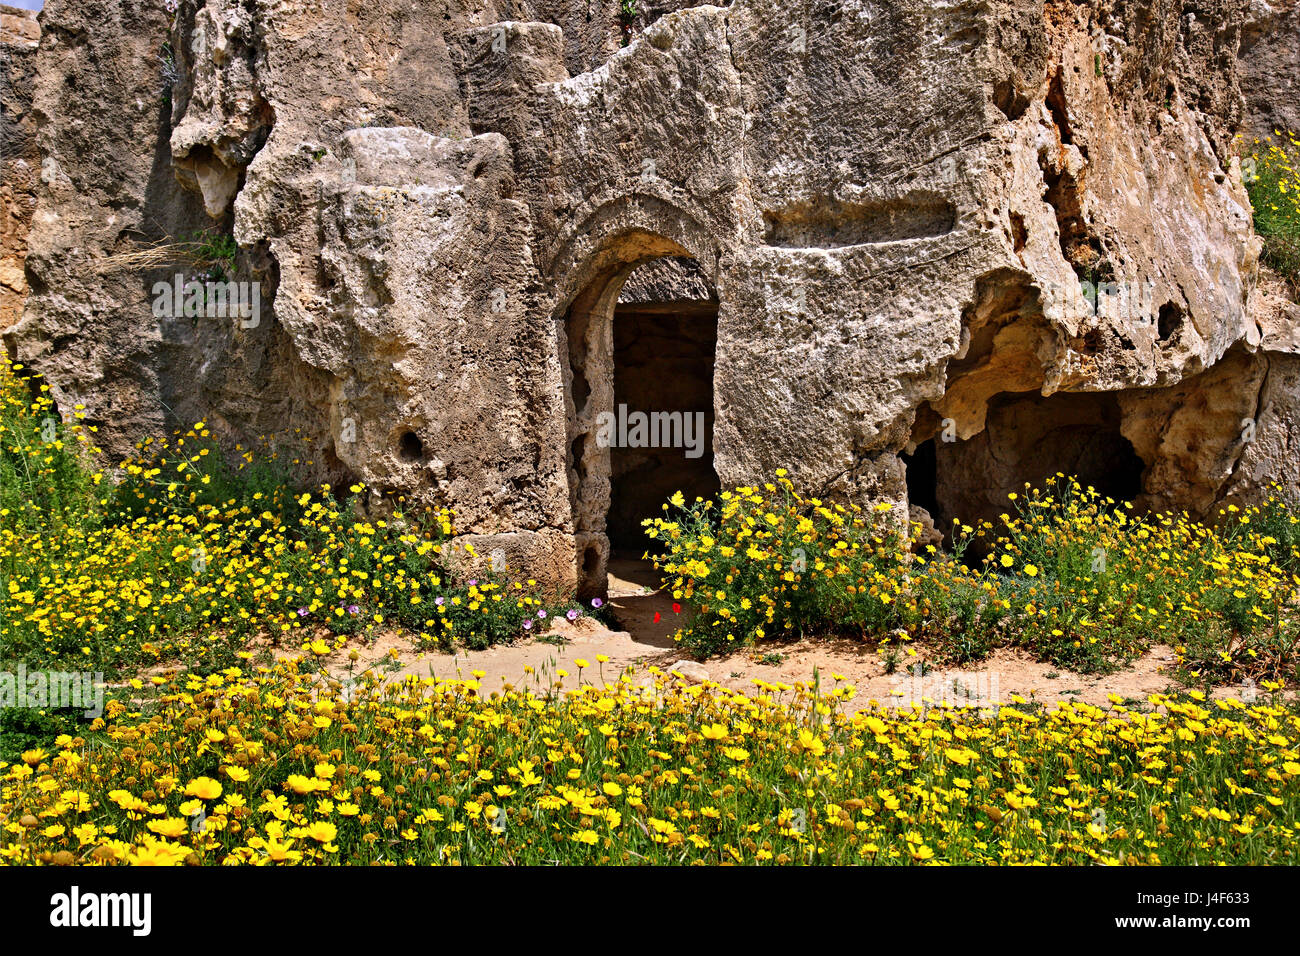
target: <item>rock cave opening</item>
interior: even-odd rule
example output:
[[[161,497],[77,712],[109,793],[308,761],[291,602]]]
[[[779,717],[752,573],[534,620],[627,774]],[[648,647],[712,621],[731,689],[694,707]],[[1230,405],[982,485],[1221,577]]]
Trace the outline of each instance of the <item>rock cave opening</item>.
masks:
[[[900,455],[906,469],[909,504],[926,510],[945,539],[954,519],[972,525],[985,520],[998,524],[1000,515],[1011,511],[1010,493],[1023,494],[1026,484],[1040,488],[1056,474],[1071,476],[1117,503],[1131,502],[1143,495],[1144,462],[1121,430],[1122,418],[1118,392],[1082,393],[1059,393],[1046,397],[1033,393],[1001,393],[989,400],[984,429],[965,440],[943,440],[943,433],[916,433],[914,451]],[[929,413],[917,420],[931,422],[935,417]]]
[[[413,462],[421,460],[424,454],[422,440],[412,431],[406,431],[401,434],[398,444],[399,456],[403,461]]]

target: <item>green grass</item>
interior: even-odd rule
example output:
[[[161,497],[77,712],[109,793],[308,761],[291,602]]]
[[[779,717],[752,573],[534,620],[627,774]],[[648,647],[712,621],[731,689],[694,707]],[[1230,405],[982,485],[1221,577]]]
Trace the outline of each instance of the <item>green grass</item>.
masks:
[[[1262,260],[1291,283],[1294,294],[1300,297],[1300,175],[1297,171],[1297,164],[1300,159],[1300,140],[1295,135],[1279,134],[1276,141],[1271,138],[1258,146],[1256,153],[1247,161],[1246,174],[1247,186],[1253,209],[1256,231],[1264,241]]]

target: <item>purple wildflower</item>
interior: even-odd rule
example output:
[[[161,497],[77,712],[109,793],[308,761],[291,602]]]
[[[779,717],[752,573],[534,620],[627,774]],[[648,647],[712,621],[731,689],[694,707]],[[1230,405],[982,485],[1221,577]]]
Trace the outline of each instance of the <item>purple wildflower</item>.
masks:
[[[569,621],[573,621],[577,619],[581,612],[575,609],[570,609],[566,614],[566,616]]]
[[[592,598],[591,603],[592,607],[598,609],[603,606],[603,601],[600,597]]]

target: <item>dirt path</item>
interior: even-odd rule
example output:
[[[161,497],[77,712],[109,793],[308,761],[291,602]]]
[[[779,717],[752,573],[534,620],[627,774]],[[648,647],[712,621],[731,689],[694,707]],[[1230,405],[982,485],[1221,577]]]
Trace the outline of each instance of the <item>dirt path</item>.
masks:
[[[395,677],[409,675],[468,679],[475,676],[486,693],[506,685],[539,693],[611,681],[631,667],[633,683],[649,683],[652,669],[680,669],[687,680],[707,679],[734,690],[755,693],[759,684],[792,686],[816,681],[824,692],[848,684],[854,691],[845,697],[849,710],[865,709],[873,699],[887,706],[906,706],[920,700],[976,707],[991,700],[1009,704],[1016,698],[1048,704],[1070,700],[1105,706],[1113,697],[1130,704],[1142,703],[1150,695],[1183,689],[1173,674],[1175,655],[1169,646],[1155,646],[1130,667],[1110,676],[1081,675],[1037,661],[1023,651],[1001,648],[975,666],[922,668],[887,673],[882,657],[868,644],[844,639],[816,639],[742,650],[697,664],[677,648],[671,637],[677,622],[670,596],[655,589],[655,571],[639,562],[615,561],[611,565],[608,603],[624,630],[611,630],[590,616],[556,623],[547,634],[516,644],[453,654],[412,652],[405,634],[384,633],[373,644],[356,646],[361,655],[360,667],[380,664]],[[346,651],[326,658],[326,667],[335,675],[347,671]],[[1214,697],[1250,697],[1249,688],[1219,688]]]

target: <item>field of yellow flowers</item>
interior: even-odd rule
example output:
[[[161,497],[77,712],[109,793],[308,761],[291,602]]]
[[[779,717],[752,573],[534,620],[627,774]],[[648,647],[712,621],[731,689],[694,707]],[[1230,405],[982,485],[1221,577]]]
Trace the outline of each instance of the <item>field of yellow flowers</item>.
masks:
[[[1157,642],[1175,646],[1189,678],[1206,682],[1295,681],[1300,623],[1295,610],[1300,584],[1300,518],[1278,496],[1247,510],[1230,507],[1214,527],[1177,514],[1137,515],[1063,475],[1012,499],[999,527],[953,525],[950,549],[918,548],[912,534],[889,523],[890,505],[872,511],[801,496],[781,470],[774,482],[722,492],[718,501],[675,502],[669,516],[646,520],[648,534],[662,548],[656,559],[675,598],[695,609],[677,636],[689,647],[705,653],[762,639],[844,632],[878,640],[891,668],[923,639],[954,661],[978,660],[996,645],[1025,645],[1043,658],[1080,671],[1111,671]]]
[[[1161,699],[1161,714],[1069,704],[1042,714],[1008,705],[979,717],[943,710],[841,712],[838,694],[762,685],[754,695],[665,681],[645,690],[623,680],[541,698],[466,681],[342,682],[302,674],[290,665],[157,680],[146,705],[112,704],[99,748],[71,736],[2,767],[0,857],[15,863],[247,864],[958,863],[1295,863],[1300,822],[1300,716],[1270,703]]]
[[[381,624],[404,628],[418,644],[480,648],[525,634],[539,614],[573,614],[578,606],[550,594],[545,602],[531,581],[482,580],[454,575],[443,549],[452,531],[450,513],[368,519],[356,511],[357,486],[342,500],[326,485],[314,493],[294,494],[287,474],[248,451],[233,469],[224,462],[203,423],[170,439],[143,442],[139,458],[124,463],[115,474],[89,468],[93,436],[79,423],[66,427],[55,418],[45,385],[23,376],[21,367],[0,369],[0,643],[6,659],[36,666],[72,666],[118,674],[170,660],[210,669],[231,665],[252,636],[268,635],[272,644],[324,653],[356,633]]]
[[[1216,680],[1255,674],[1269,698],[1209,701],[1201,692],[1102,709],[1075,703],[1048,712],[1018,699],[983,709],[846,709],[854,689],[838,681],[830,690],[758,682],[749,695],[656,672],[651,688],[577,659],[578,686],[554,685],[542,696],[466,680],[386,680],[373,672],[328,675],[316,661],[370,627],[398,626],[418,643],[484,645],[521,636],[548,615],[591,613],[560,595],[539,595],[531,582],[466,578],[446,559],[451,515],[367,517],[331,491],[293,492],[286,472],[250,453],[230,467],[203,426],[145,445],[118,469],[96,469],[91,426],[57,422],[43,384],[15,368],[0,370],[0,649],[7,664],[105,670],[117,686],[102,717],[53,725],[0,752],[0,861],[23,864],[924,863],[1295,863],[1300,715],[1278,692],[1294,673],[1295,519],[1280,501],[1211,529],[1177,517],[1136,518],[1070,483],[1026,496],[999,529],[958,527],[952,551],[917,552],[877,514],[800,497],[784,475],[765,487],[740,489],[651,522],[673,590],[689,611],[678,639],[695,650],[794,634],[850,629],[881,640],[883,653],[905,655],[916,640],[937,640],[959,658],[1015,641],[1075,665],[1105,667],[1156,638],[1178,642],[1186,665]],[[988,555],[974,570],[963,558],[972,544]],[[267,640],[300,656],[269,655]]]
[[[1274,136],[1254,143],[1254,152],[1247,160],[1245,176],[1254,214],[1255,228],[1264,241],[1263,260],[1289,280],[1296,290],[1300,292],[1300,168],[1300,137],[1275,129]]]

